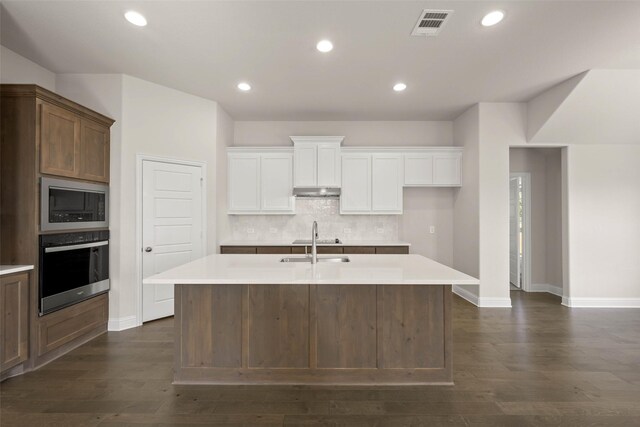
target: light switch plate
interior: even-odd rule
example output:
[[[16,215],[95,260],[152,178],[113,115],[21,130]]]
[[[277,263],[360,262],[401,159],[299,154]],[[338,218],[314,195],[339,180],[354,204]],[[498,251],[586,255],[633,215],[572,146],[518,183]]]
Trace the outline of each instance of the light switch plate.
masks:
[[[429,233],[431,234],[435,234],[435,225],[434,227],[433,225],[429,227]]]

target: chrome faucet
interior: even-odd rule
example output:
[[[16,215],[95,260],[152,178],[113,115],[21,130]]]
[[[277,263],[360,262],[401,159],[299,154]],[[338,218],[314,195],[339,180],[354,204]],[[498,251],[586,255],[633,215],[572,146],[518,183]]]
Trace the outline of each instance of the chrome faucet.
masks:
[[[317,246],[318,228],[317,221],[314,221],[312,227],[312,240],[311,238],[312,243],[311,248],[311,263],[316,265],[317,261]]]

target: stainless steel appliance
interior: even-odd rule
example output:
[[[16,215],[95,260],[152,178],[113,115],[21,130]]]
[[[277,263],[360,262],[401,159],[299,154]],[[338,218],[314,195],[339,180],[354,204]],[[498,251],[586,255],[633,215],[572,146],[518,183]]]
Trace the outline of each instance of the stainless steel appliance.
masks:
[[[39,314],[43,315],[98,295],[108,291],[110,287],[109,276],[109,230],[98,231],[40,235],[39,302]]]
[[[94,228],[107,228],[109,224],[108,218],[109,198],[109,189],[108,185],[42,177],[41,182],[41,231],[55,231]]]

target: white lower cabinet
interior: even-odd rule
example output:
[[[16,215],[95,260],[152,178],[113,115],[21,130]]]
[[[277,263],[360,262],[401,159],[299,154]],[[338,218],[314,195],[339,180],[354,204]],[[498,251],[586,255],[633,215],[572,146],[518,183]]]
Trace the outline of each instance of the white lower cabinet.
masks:
[[[403,159],[401,154],[381,154],[355,153],[342,155],[342,191],[340,199],[341,214],[401,214],[403,201],[402,195]]]
[[[295,214],[295,200],[292,195],[293,181],[293,154],[291,150],[283,151],[263,152],[257,151],[253,152],[246,149],[228,149],[228,214]]]

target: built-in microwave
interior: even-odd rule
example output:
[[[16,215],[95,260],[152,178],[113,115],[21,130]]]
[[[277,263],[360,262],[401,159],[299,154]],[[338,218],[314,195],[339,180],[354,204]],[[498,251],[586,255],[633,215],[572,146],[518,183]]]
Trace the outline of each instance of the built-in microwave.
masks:
[[[73,230],[92,228],[107,228],[109,224],[108,218],[109,200],[109,189],[108,185],[42,177],[41,182],[41,231],[50,231]]]

